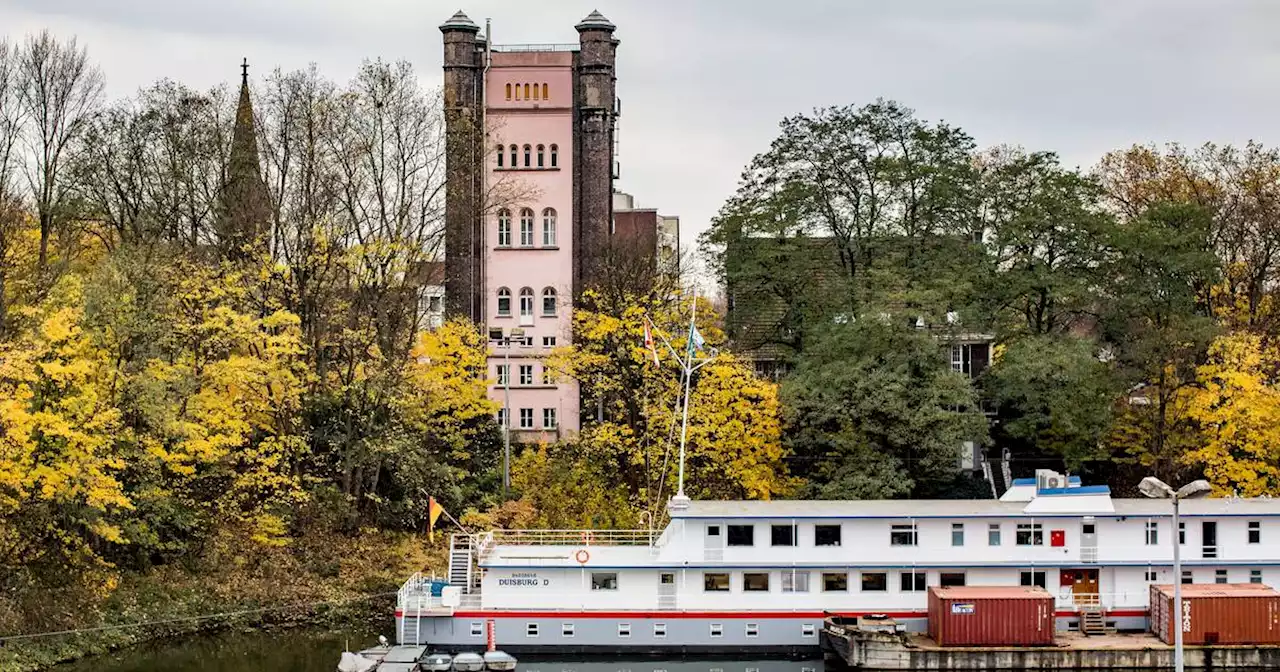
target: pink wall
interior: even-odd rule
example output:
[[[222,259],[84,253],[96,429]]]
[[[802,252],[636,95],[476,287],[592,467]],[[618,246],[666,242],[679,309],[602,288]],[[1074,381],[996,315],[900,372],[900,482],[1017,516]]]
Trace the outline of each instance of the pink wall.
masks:
[[[571,333],[571,307],[573,250],[572,229],[572,155],[571,54],[564,52],[528,52],[507,54],[497,52],[486,84],[491,147],[517,145],[518,165],[512,169],[508,153],[504,153],[503,169],[497,167],[496,154],[489,154],[489,190],[510,195],[501,204],[511,212],[511,247],[498,247],[498,214],[490,214],[485,227],[486,309],[488,327],[506,330],[519,326],[533,339],[532,347],[516,347],[511,349],[511,425],[518,440],[553,440],[557,433],[543,431],[544,409],[555,408],[561,435],[579,430],[577,383],[567,380],[551,386],[542,385],[542,358],[552,350],[544,345],[544,337],[555,337],[557,346],[568,344]],[[546,83],[551,100],[523,100],[506,101],[506,83],[525,84]],[[533,245],[525,248],[521,242],[520,210],[527,207],[534,212]],[[543,232],[545,208],[556,210],[555,247],[544,246]],[[532,320],[521,320],[519,290],[527,287],[534,291],[534,312]],[[547,148],[542,169],[536,168],[536,149],[528,170],[523,165],[523,146]],[[550,287],[556,290],[557,308],[555,317],[543,316],[543,289]],[[498,289],[511,289],[511,317],[498,316]],[[520,408],[533,408],[535,432],[523,432],[519,430]],[[491,348],[490,373],[496,380],[498,365],[505,363],[502,345]],[[533,365],[534,385],[519,385],[520,365]],[[550,168],[549,147],[558,145],[557,168]],[[490,389],[491,398],[503,402],[504,391],[501,385]]]

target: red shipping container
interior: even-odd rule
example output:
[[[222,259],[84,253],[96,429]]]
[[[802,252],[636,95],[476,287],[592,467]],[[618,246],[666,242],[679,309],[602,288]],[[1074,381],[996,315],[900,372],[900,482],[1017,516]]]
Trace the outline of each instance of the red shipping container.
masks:
[[[1267,645],[1280,644],[1280,593],[1268,586],[1260,584],[1184,584],[1182,588],[1182,624],[1184,644],[1191,645],[1225,644],[1230,645]],[[1150,589],[1150,620],[1152,632],[1167,644],[1174,644],[1174,629],[1178,625],[1173,610],[1173,585],[1152,585]]]
[[[928,614],[928,630],[930,637],[942,646],[1050,646],[1054,644],[1055,616],[1055,604],[1053,596],[1043,588],[1031,586],[968,586],[964,587],[932,587],[929,591]]]

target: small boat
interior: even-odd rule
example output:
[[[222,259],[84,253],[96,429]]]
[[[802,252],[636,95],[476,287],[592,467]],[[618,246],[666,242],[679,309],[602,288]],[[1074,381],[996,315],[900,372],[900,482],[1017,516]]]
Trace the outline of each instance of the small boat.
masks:
[[[480,654],[471,652],[457,653],[453,658],[452,664],[454,672],[481,672],[485,666],[485,659]]]
[[[515,669],[517,662],[516,658],[511,655],[501,651],[488,651],[483,654],[483,660],[487,669],[494,672],[509,672]]]
[[[377,667],[380,661],[364,657],[361,655],[347,651],[343,653],[337,667],[337,672],[373,672]]]
[[[419,667],[425,672],[447,672],[451,669],[453,661],[451,656],[442,652],[428,653],[419,659]]]

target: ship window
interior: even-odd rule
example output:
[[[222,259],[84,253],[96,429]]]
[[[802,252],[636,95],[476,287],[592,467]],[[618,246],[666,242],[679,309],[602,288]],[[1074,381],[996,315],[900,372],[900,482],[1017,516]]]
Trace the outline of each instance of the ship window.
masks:
[[[1018,524],[1016,530],[1016,536],[1015,543],[1020,546],[1042,546],[1044,542],[1042,525],[1038,523],[1032,524]]]
[[[535,622],[527,623],[526,630],[526,636],[531,638],[538,637],[539,633],[539,624]]]
[[[660,583],[663,585],[674,585],[674,573],[662,573],[660,576]]]
[[[823,592],[845,592],[848,588],[848,577],[847,573],[822,573]]]
[[[1037,586],[1042,588],[1046,588],[1046,571],[1032,570],[1030,571],[1024,571],[1020,572],[1020,586]]]
[[[1186,545],[1186,522],[1180,522],[1178,530],[1179,542],[1178,540],[1179,545]]]
[[[707,536],[714,537],[720,536],[720,526],[716,525],[711,525],[707,527]]]
[[[727,542],[729,546],[754,546],[754,525],[728,525],[727,538]]]
[[[1158,545],[1158,523],[1155,521],[1147,521],[1145,525],[1145,545]]]
[[[913,522],[909,524],[895,524],[891,526],[891,536],[890,541],[892,546],[916,546],[918,541],[917,527]]]
[[[1248,523],[1248,535],[1247,539],[1249,544],[1259,544],[1261,534],[1260,525],[1260,521],[1252,521]]]
[[[747,623],[745,626],[745,633],[746,637],[751,638],[758,637],[759,633],[759,628],[758,624],[752,623]]]
[[[1258,569],[1251,569],[1250,572],[1250,577],[1249,582],[1252,584],[1262,584],[1262,571]]]
[[[966,575],[962,572],[957,572],[955,573],[940,573],[940,586],[945,587],[966,586]]]
[[[802,637],[816,637],[816,629],[815,624],[807,623],[802,625]]]
[[[719,623],[710,623],[710,636],[716,638],[723,637],[723,625]]]
[[[964,546],[964,523],[953,523],[951,526],[951,546]]]
[[[1182,570],[1181,581],[1182,584],[1194,584],[1194,579],[1193,572],[1190,570]]]
[[[887,574],[882,572],[865,572],[861,574],[861,590],[865,592],[880,592],[887,591]]]
[[[593,591],[610,590],[608,591],[617,590],[618,584],[617,573],[613,572],[593,572],[591,575],[591,587]]]
[[[1082,528],[1082,535],[1092,535],[1096,533],[1095,523],[1089,522],[1091,523],[1083,523]]]
[[[1145,581],[1150,582],[1154,582],[1158,580],[1157,573],[1155,570],[1145,570]]]
[[[631,635],[631,627],[629,623],[618,623],[618,636],[621,638],[629,638]]]
[[[1227,570],[1223,569],[1215,570],[1215,584],[1224,584],[1228,583],[1228,574]]]
[[[810,575],[808,571],[784,570],[780,573],[782,591],[783,593],[792,592],[800,592],[805,593],[809,592],[809,585]]]
[[[993,523],[988,525],[988,542],[989,546],[1001,546],[1001,526],[997,523]]]
[[[769,592],[769,573],[744,573],[743,578],[743,590],[749,592]]]
[[[653,623],[653,636],[656,638],[666,638],[666,623]]]
[[[771,536],[772,546],[796,546],[796,528],[794,524],[788,524],[786,525],[771,525]]]
[[[900,588],[902,592],[924,592],[927,588],[927,572],[901,572],[900,577]]]
[[[730,589],[730,575],[727,573],[704,573],[704,592],[728,592]]]
[[[483,622],[470,622],[470,636],[483,636]]]
[[[566,638],[572,638],[575,633],[575,625],[572,623],[562,623],[562,636]]]
[[[815,525],[815,546],[840,546],[842,529],[840,525]]]

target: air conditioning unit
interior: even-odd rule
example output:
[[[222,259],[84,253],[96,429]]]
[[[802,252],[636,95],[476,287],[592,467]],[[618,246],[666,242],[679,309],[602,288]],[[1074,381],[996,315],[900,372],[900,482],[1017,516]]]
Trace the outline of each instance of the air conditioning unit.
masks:
[[[1067,485],[1067,479],[1062,475],[1050,470],[1042,470],[1036,470],[1037,490],[1065,488]]]

